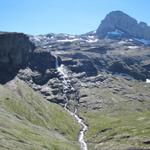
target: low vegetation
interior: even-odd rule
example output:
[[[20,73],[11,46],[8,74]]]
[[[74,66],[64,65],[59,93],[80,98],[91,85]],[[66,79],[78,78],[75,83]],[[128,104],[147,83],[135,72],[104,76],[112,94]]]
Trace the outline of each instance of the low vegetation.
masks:
[[[4,86],[0,85],[0,144],[1,150],[22,150],[20,149],[31,150],[76,150],[80,149],[80,147],[77,140],[80,127],[76,121],[60,106],[49,102],[43,99],[40,95],[36,93],[24,83],[21,80],[11,81],[11,82]]]
[[[149,85],[142,82],[130,81],[115,78],[106,85],[108,86],[104,88],[105,83],[101,83],[100,87],[82,88],[81,91],[88,96],[83,98],[86,105],[82,105],[80,114],[85,120],[89,127],[86,136],[86,141],[88,142],[90,150],[109,150],[107,149],[116,150],[141,149],[150,149],[150,125],[149,127],[150,121],[150,102]],[[92,100],[94,96],[97,101]],[[85,106],[90,102],[89,107]]]

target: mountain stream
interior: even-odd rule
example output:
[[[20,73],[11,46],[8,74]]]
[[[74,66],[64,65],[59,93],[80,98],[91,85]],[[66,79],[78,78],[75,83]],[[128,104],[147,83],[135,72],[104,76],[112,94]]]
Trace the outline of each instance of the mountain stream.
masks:
[[[67,89],[71,88],[71,90],[74,90],[73,86],[70,83],[69,76],[68,78],[68,73],[64,65],[60,65],[59,67],[58,61],[58,57],[55,55],[54,55],[56,59],[55,65],[57,70],[60,73],[58,74],[62,77],[63,89],[63,93],[65,98],[66,104],[65,102],[64,108],[71,116],[75,118],[80,125],[81,127],[81,129],[79,133],[78,140],[79,141],[81,150],[88,150],[87,144],[84,139],[85,132],[86,132],[88,128],[87,127],[83,120],[77,115],[77,109],[76,107],[74,112],[71,112],[67,107],[69,100],[67,97]]]

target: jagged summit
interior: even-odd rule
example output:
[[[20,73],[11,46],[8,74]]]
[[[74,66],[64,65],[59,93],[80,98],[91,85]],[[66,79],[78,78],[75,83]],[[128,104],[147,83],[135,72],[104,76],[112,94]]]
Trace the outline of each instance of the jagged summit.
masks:
[[[96,32],[98,36],[99,37],[101,38],[112,35],[132,37],[143,39],[150,40],[150,28],[146,23],[142,22],[140,22],[138,23],[136,19],[133,18],[121,11],[113,11],[106,15],[106,17],[102,21]]]

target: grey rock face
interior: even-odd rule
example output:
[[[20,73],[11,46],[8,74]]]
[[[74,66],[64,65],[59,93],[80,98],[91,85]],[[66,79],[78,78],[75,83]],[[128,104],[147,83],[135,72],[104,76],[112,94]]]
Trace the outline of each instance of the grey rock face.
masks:
[[[27,66],[28,68],[20,70],[17,75],[19,78],[27,82],[32,82],[38,85],[43,85],[49,81],[47,80],[49,80],[57,76],[56,65],[56,60],[55,56],[52,55],[49,49],[47,49],[39,47],[35,47],[34,51],[31,53],[30,58],[28,61],[28,65]],[[58,56],[58,65],[62,64],[61,63],[61,60]]]
[[[8,80],[14,77],[14,76],[20,68],[21,68],[25,67],[28,63],[30,55],[34,47],[25,34],[19,33],[2,33],[4,32],[0,33],[0,73],[1,71],[0,79],[0,83],[4,83]]]
[[[124,13],[120,11],[114,11],[110,13],[109,13],[101,23],[97,30],[96,35],[97,33],[98,37],[102,38],[107,36],[108,32],[111,32],[117,30],[122,31],[124,34],[124,36],[130,36],[138,38],[149,39],[150,39],[150,28],[146,23],[142,22],[138,23],[135,19]]]
[[[86,59],[84,60],[80,60],[80,62],[79,62],[75,65],[74,66],[70,66],[71,71],[72,71],[76,73],[80,73],[85,72],[87,76],[92,76],[97,75],[98,72],[96,68],[92,62],[90,60]]]
[[[135,42],[134,38],[122,38],[118,40],[108,39],[97,39],[93,34],[92,36],[88,33],[87,35],[83,35],[76,37],[73,38],[72,41],[69,46],[67,44],[70,36],[68,35],[66,41],[64,41],[58,42],[57,40],[44,38],[46,36],[40,37],[41,41],[41,46],[39,47],[43,47],[42,52],[45,49],[49,49],[49,51],[56,52],[57,54],[61,59],[59,62],[63,64],[71,71],[77,75],[74,75],[78,78],[88,77],[92,76],[96,76],[100,72],[106,72],[104,71],[114,74],[125,74],[130,76],[136,79],[145,81],[145,80],[150,78],[150,65],[149,56],[150,58],[149,50],[148,46]],[[141,26],[146,26],[146,24],[140,22]],[[43,60],[42,59],[42,55],[41,53],[41,58],[36,60]],[[55,62],[53,61],[53,62],[53,65]],[[55,37],[57,36],[52,35]],[[52,56],[49,58],[51,59]],[[38,64],[40,64],[40,61],[39,62]]]
[[[31,57],[30,63],[30,67],[34,70],[36,70],[42,73],[45,73],[46,69],[48,69],[55,68],[56,58],[52,55],[51,54],[49,50],[48,49],[36,48],[33,53]],[[61,62],[60,57],[59,59],[58,57],[59,63],[60,64]]]

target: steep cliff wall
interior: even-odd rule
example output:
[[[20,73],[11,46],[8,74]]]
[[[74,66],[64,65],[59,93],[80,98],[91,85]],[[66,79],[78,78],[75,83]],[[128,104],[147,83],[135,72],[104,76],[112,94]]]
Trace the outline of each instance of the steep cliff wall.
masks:
[[[0,33],[0,83],[4,83],[15,76],[15,75],[20,68],[24,68],[28,63],[30,55],[34,47],[32,43],[29,40],[28,36],[24,35],[26,34],[18,33],[2,33],[4,32]]]

